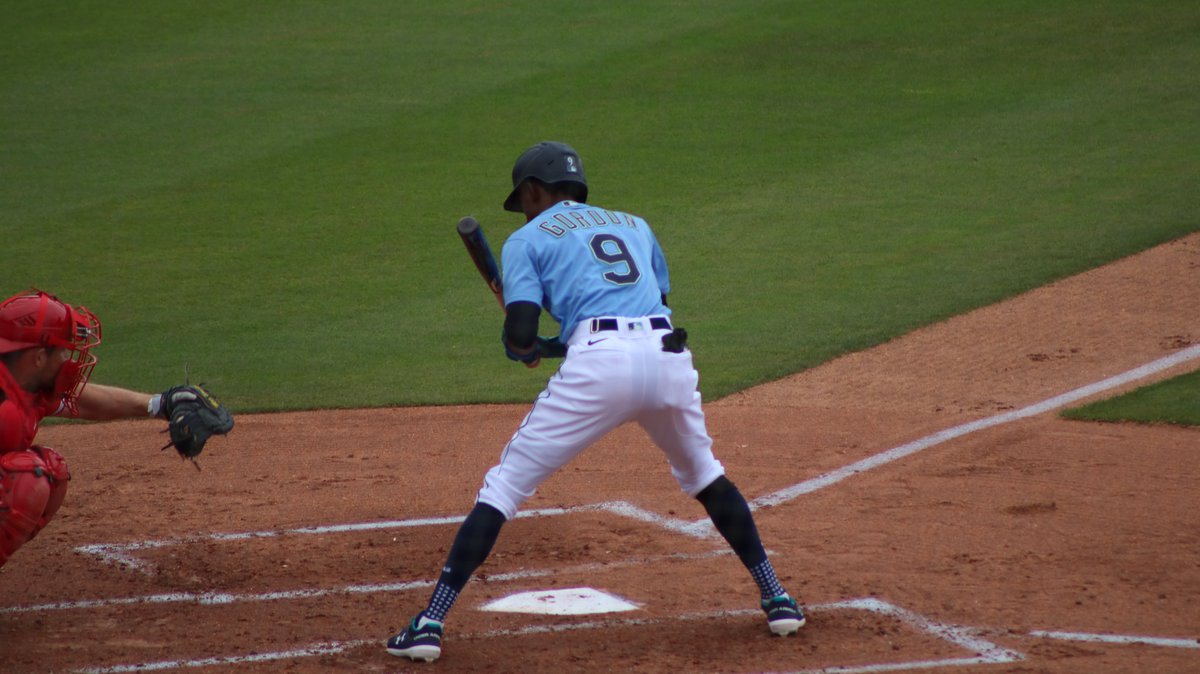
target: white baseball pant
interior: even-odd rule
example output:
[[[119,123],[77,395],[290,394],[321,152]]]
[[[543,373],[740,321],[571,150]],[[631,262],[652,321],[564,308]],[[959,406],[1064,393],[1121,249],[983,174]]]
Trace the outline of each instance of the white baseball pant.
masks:
[[[676,353],[663,351],[662,337],[672,331],[651,326],[651,318],[607,317],[582,321],[568,340],[568,353],[558,372],[552,377],[501,454],[500,462],[487,472],[477,501],[493,506],[511,520],[523,502],[529,498],[544,480],[612,429],[630,420],[639,423],[663,452],[682,491],[693,497],[725,472],[711,450],[712,441],[706,429],[691,351]],[[662,317],[656,317],[655,326],[667,324]],[[615,324],[615,329],[597,330]]]

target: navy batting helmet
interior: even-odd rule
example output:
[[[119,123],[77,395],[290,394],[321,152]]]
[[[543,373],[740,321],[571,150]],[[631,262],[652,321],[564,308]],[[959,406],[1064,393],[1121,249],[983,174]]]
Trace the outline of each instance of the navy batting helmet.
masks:
[[[504,202],[504,210],[521,213],[518,189],[524,181],[531,178],[536,179],[548,185],[564,182],[570,182],[582,185],[584,200],[587,193],[587,184],[582,162],[577,152],[570,146],[564,143],[553,141],[543,141],[523,152],[517,160],[512,171],[513,190]]]

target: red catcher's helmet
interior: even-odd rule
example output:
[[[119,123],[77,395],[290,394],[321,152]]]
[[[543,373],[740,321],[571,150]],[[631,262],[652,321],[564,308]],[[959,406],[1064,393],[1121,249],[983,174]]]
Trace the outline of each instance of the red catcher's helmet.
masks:
[[[72,357],[62,367],[56,379],[52,397],[61,400],[65,408],[74,414],[77,410],[76,403],[79,393],[87,382],[96,363],[96,357],[88,352],[101,341],[101,325],[99,319],[85,307],[71,307],[52,295],[35,289],[14,296],[0,303],[0,354],[36,347],[69,349]]]

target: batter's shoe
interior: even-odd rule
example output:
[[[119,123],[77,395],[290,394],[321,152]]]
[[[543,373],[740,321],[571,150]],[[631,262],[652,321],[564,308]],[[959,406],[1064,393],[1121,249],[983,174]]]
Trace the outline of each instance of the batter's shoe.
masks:
[[[790,596],[785,594],[762,602],[762,607],[767,616],[768,625],[773,635],[788,636],[794,634],[806,624],[806,617],[802,610]]]
[[[394,655],[427,662],[432,662],[440,656],[443,631],[443,623],[429,619],[422,612],[416,615],[410,624],[404,631],[387,641],[387,652]]]

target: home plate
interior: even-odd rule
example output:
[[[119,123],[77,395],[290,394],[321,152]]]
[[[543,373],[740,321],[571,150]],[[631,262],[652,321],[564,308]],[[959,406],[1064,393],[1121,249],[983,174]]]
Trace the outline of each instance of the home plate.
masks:
[[[638,606],[615,596],[590,588],[585,587],[525,592],[511,595],[482,605],[481,610],[504,612],[561,615],[581,615],[638,610]]]

